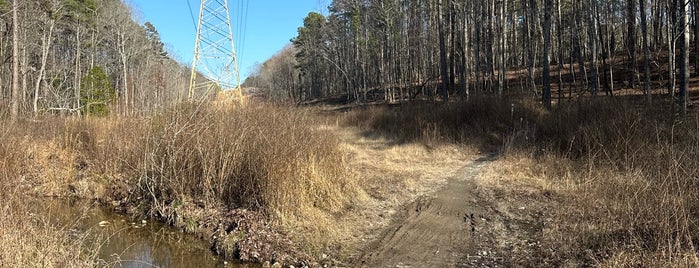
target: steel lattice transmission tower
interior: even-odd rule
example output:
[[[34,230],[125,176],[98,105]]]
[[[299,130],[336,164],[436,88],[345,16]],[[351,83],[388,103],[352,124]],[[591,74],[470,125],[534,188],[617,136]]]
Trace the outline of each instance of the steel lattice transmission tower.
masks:
[[[227,0],[201,0],[200,12],[198,22],[194,56],[192,64],[188,99],[192,102],[195,92],[209,92],[212,90],[226,90],[235,89],[240,101],[242,102],[242,91],[240,85],[240,79],[231,23],[229,8]],[[199,77],[198,72],[206,77],[206,79]]]

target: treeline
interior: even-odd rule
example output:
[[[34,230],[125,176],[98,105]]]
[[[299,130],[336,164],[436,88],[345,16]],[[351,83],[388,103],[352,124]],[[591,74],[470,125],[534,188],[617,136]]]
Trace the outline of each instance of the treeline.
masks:
[[[0,0],[0,58],[4,62],[0,67],[0,113],[25,115],[49,113],[76,114],[94,113],[103,114],[109,112],[121,114],[134,114],[143,113],[186,98],[190,71],[169,57],[157,31],[151,23],[140,25],[134,21],[130,7],[120,0]]]
[[[299,101],[346,93],[350,100],[366,101],[374,92],[387,101],[396,101],[413,97],[419,94],[446,99],[451,95],[466,96],[473,94],[504,94],[515,89],[536,94],[549,106],[552,94],[562,98],[579,91],[612,94],[617,87],[636,88],[649,95],[650,89],[664,86],[670,92],[686,93],[690,40],[693,31],[693,46],[699,46],[698,1],[680,0],[513,0],[487,1],[426,0],[333,0],[327,16],[312,12],[306,18],[291,46],[258,68],[247,82],[249,86],[271,89],[284,93],[279,95]],[[522,70],[516,79],[507,79],[507,70]],[[659,72],[670,74],[653,79],[652,74]],[[291,71],[285,66],[294,61],[296,69]],[[699,56],[693,60],[695,66],[699,64]],[[511,80],[520,81],[515,88]]]

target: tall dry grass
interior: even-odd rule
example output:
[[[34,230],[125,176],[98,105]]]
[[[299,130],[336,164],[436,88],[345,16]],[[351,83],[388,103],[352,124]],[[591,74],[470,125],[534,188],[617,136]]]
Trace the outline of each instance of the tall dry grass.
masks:
[[[561,211],[560,218],[562,222],[557,232],[573,234],[558,242],[565,257],[582,259],[588,262],[611,266],[659,265],[664,266],[699,266],[697,251],[699,244],[699,170],[699,122],[696,114],[683,118],[666,116],[666,111],[640,110],[622,102],[604,102],[586,108],[587,113],[580,113],[578,129],[569,135],[556,137],[558,145],[568,144],[568,149],[559,151],[564,156],[577,160],[577,171],[570,188],[575,193],[572,203],[585,205],[569,211]],[[589,249],[581,255],[580,248]],[[556,169],[556,165],[550,165],[548,169]]]
[[[154,209],[180,202],[193,201],[202,201],[207,204],[263,211],[268,215],[281,218],[316,208],[334,212],[341,210],[352,198],[354,186],[352,178],[348,175],[342,153],[338,148],[339,139],[331,133],[317,128],[318,123],[309,112],[264,104],[256,104],[245,107],[206,107],[198,105],[179,106],[152,118],[145,129],[134,137],[124,137],[136,144],[128,153],[121,153],[128,156],[125,168],[137,180],[134,194],[153,204]]]
[[[331,132],[318,127],[321,123],[310,111],[259,103],[245,107],[215,106],[201,103],[177,106],[151,117],[130,117],[68,119],[54,118],[29,124],[19,136],[28,136],[35,141],[46,140],[68,153],[75,154],[76,170],[72,175],[115,184],[123,184],[127,188],[124,197],[148,204],[148,211],[166,217],[168,212],[160,209],[178,203],[188,201],[214,206],[260,210],[271,216],[290,215],[311,207],[335,212],[342,209],[352,198],[353,181],[344,162],[344,154],[338,149],[339,139]]]
[[[94,198],[125,206],[134,212],[144,213],[176,225],[195,228],[218,221],[222,211],[237,209],[254,211],[266,216],[266,220],[288,231],[298,241],[313,250],[326,246],[342,234],[333,221],[335,214],[341,212],[357,198],[359,191],[347,166],[336,135],[319,127],[321,123],[311,111],[259,103],[241,107],[199,103],[181,105],[148,117],[69,118],[51,117],[22,122],[23,127],[5,132],[0,149],[0,164],[3,171],[3,185],[23,185],[16,188],[2,188],[3,198],[19,198],[19,187],[25,193]],[[2,219],[17,218],[23,208],[13,205],[11,209],[18,212]],[[46,225],[19,232],[37,233]],[[8,222],[3,228],[16,222]]]
[[[10,124],[0,134],[0,267],[92,267],[105,264],[98,259],[99,241],[92,238],[89,233],[70,232],[68,226],[59,226],[42,217],[31,213],[32,209],[28,201],[31,192],[32,174],[29,168],[36,159],[36,153],[31,147],[27,136],[21,135],[26,133],[16,125]]]
[[[524,117],[529,118],[536,118],[541,112],[529,103],[513,102],[504,99],[488,98],[481,98],[465,103],[460,102],[440,103],[428,102],[418,103],[411,103],[402,105],[361,107],[345,114],[341,124],[348,126],[355,126],[365,130],[377,133],[400,143],[415,142],[430,146],[446,143],[456,143],[473,145],[487,151],[499,150],[509,137],[514,127],[524,124],[520,119]]]
[[[319,127],[322,123],[312,111],[261,103],[252,103],[244,107],[200,103],[179,105],[150,117],[140,118],[117,118],[80,120],[69,123],[61,143],[83,154],[93,175],[101,181],[98,185],[111,185],[105,191],[111,198],[139,211],[192,231],[201,226],[217,220],[218,215],[206,212],[244,209],[262,213],[271,223],[284,229],[298,242],[312,251],[320,250],[348,233],[334,224],[334,215],[341,212],[361,195],[360,191],[346,165],[343,152],[339,148],[339,140],[335,133]]]
[[[566,197],[561,207],[552,212],[555,222],[544,230],[544,249],[539,255],[547,258],[547,263],[613,266],[655,265],[666,266],[698,266],[697,249],[699,245],[699,121],[697,113],[685,118],[672,117],[659,108],[649,108],[618,100],[583,101],[562,105],[551,111],[539,110],[538,105],[503,99],[477,99],[469,102],[442,104],[410,104],[394,107],[376,107],[352,111],[345,116],[345,124],[356,126],[401,142],[420,142],[427,145],[443,142],[468,144],[489,151],[497,151],[509,155],[526,155],[534,159],[538,169],[546,176],[547,184]]]

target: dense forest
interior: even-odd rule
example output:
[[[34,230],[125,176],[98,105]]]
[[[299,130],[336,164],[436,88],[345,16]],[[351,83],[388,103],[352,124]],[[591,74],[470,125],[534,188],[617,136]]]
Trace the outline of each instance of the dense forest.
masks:
[[[3,61],[0,71],[0,112],[16,111],[20,114],[64,113],[104,113],[110,111],[120,114],[131,114],[142,113],[186,98],[189,75],[188,69],[170,58],[154,26],[147,22],[141,25],[134,21],[131,8],[121,0],[48,0],[16,1],[4,0],[0,2],[0,57]]]
[[[292,44],[256,69],[246,82],[248,86],[269,89],[273,96],[301,101],[343,94],[349,99],[362,102],[378,98],[391,102],[414,98],[419,95],[447,100],[451,96],[467,97],[474,94],[503,94],[517,92],[537,96],[549,107],[553,99],[582,95],[612,94],[619,89],[635,89],[651,98],[652,93],[673,93],[686,107],[689,67],[699,65],[699,54],[688,54],[693,46],[699,46],[698,1],[680,0],[659,1],[655,0],[509,0],[487,1],[425,0],[400,1],[396,0],[335,0],[330,4],[328,16],[312,12],[304,20]]]

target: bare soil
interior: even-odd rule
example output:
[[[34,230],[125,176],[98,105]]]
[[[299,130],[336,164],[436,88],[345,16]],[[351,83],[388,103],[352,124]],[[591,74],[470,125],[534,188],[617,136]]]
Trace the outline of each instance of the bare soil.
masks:
[[[531,175],[537,171],[523,170],[532,163],[514,163],[517,159],[501,159],[495,154],[486,154],[462,148],[460,155],[444,148],[432,151],[412,145],[387,145],[379,139],[358,138],[352,147],[377,160],[368,176],[383,174],[382,180],[390,180],[393,186],[372,182],[376,192],[371,197],[392,197],[396,202],[372,208],[363,208],[383,216],[379,217],[365,216],[363,224],[370,227],[357,228],[364,233],[364,241],[349,261],[350,267],[490,267],[533,266],[554,267],[563,263],[552,263],[549,259],[553,252],[541,246],[545,230],[552,222],[550,213],[557,205],[557,194],[547,189],[546,181]],[[397,160],[399,155],[412,164],[398,167],[410,167],[411,174],[420,176],[394,179],[396,170],[390,170],[390,165],[382,167],[382,157],[390,162]],[[416,180],[408,185],[416,185],[413,191],[399,193],[408,180]],[[386,151],[403,150],[407,146],[415,155],[386,153]],[[357,168],[368,165],[367,161],[354,159]],[[439,165],[439,160],[445,161],[445,165]],[[395,193],[385,193],[391,188]],[[421,153],[424,157],[415,157]]]
[[[380,136],[360,131],[355,128],[333,127],[341,137],[343,149],[347,154],[349,165],[366,195],[344,214],[339,217],[335,224],[347,238],[342,240],[342,249],[328,251],[329,256],[339,256],[342,266],[356,267],[355,262],[362,257],[365,247],[379,239],[383,231],[390,226],[396,217],[400,217],[405,209],[406,205],[414,202],[420,198],[430,195],[444,187],[475,154],[468,149],[450,145],[437,146],[432,148],[413,143],[398,143]]]
[[[491,161],[490,157],[482,157],[470,162],[457,172],[457,176],[449,180],[446,185],[433,194],[422,196],[407,206],[382,233],[379,239],[368,246],[361,257],[358,264],[367,267],[448,267],[459,266],[465,255],[477,255],[482,242],[490,242],[490,234],[481,230],[481,218],[491,212],[489,206],[481,201],[478,192],[478,188],[473,178],[486,165]]]

